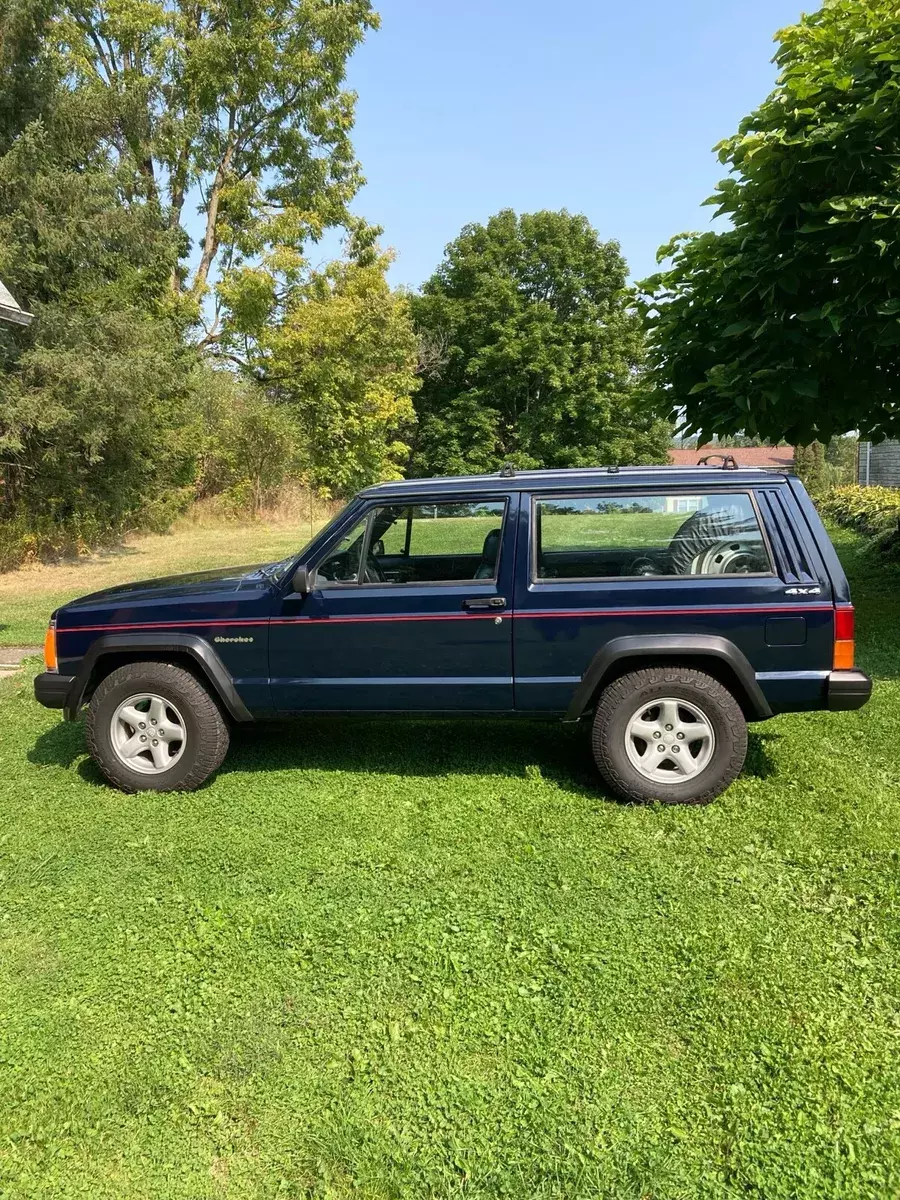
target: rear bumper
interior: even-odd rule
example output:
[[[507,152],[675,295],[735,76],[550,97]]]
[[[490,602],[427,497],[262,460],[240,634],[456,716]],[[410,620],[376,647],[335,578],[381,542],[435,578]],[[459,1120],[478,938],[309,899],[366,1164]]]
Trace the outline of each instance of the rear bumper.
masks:
[[[872,692],[872,681],[863,671],[853,670],[832,671],[827,678],[827,706],[830,711],[842,711],[858,709],[867,704]]]
[[[62,675],[56,672],[44,672],[35,677],[34,684],[34,692],[36,700],[45,707],[53,709],[62,709],[66,707],[66,699],[76,679],[74,675]]]

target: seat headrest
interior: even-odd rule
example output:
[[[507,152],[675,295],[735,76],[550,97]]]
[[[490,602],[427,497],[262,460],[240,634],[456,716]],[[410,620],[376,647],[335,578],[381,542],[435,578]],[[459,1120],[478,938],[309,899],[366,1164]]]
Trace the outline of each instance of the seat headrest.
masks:
[[[489,532],[485,538],[483,546],[482,555],[483,559],[490,562],[494,562],[496,560],[499,550],[501,534],[501,529],[497,528]]]

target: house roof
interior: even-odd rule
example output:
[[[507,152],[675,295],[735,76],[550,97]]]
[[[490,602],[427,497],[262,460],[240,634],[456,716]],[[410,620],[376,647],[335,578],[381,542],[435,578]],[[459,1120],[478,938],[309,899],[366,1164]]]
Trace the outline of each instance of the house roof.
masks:
[[[0,280],[0,319],[26,326],[30,324],[34,316],[22,309],[9,291]]]
[[[695,466],[703,456],[714,454],[728,454],[733,456],[740,467],[750,467],[774,469],[788,472],[793,469],[795,452],[793,446],[766,446],[729,448],[713,445],[706,445],[689,449],[673,448],[668,451],[669,461],[676,466]]]

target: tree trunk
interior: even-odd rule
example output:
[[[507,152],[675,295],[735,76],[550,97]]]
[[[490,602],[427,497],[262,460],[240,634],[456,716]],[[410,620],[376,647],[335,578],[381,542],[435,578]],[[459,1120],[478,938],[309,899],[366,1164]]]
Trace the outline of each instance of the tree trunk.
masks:
[[[227,180],[235,148],[234,130],[235,110],[231,109],[229,115],[229,127],[227,144],[210,190],[203,249],[192,288],[194,294],[199,296],[205,289],[209,272],[218,250],[217,223],[221,193]]]

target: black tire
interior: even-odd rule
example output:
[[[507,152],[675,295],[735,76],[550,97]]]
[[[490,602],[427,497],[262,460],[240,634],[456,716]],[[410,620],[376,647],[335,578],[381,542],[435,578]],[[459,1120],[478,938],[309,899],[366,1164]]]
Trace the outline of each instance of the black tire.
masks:
[[[692,668],[674,666],[645,668],[620,677],[602,692],[595,714],[592,733],[592,745],[595,762],[606,784],[623,798],[640,803],[687,804],[707,804],[723,792],[742,771],[747,751],[747,727],[743,712],[731,692],[713,677]],[[664,698],[681,699],[700,709],[712,727],[715,736],[714,747],[709,763],[694,776],[681,782],[650,780],[629,759],[626,732],[630,722],[641,705],[651,711],[654,701]]]
[[[218,704],[202,684],[187,670],[167,662],[135,662],[117,669],[104,679],[93,694],[87,713],[86,734],[89,751],[107,780],[123,792],[195,790],[221,765],[229,747],[229,729]],[[183,751],[177,762],[156,774],[147,774],[131,768],[119,757],[112,744],[111,723],[118,706],[132,695],[144,691],[155,694],[174,705],[182,717],[186,736]]]

